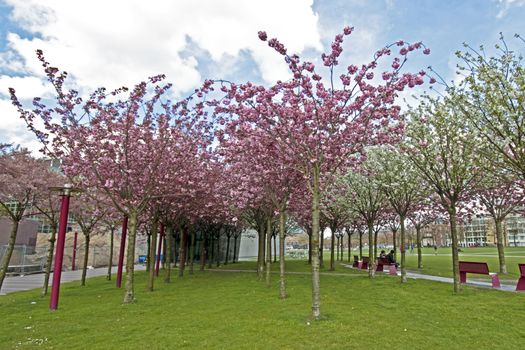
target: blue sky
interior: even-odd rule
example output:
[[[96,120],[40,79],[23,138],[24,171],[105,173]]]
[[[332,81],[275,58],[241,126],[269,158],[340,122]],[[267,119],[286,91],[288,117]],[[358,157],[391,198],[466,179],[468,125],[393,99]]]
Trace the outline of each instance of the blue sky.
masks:
[[[251,80],[262,84],[287,78],[287,70],[280,57],[258,40],[257,30],[266,30],[270,37],[278,36],[289,49],[311,59],[318,59],[321,52],[327,51],[334,35],[346,25],[355,26],[355,32],[345,42],[341,64],[362,63],[369,60],[375,50],[395,40],[422,41],[433,51],[430,56],[415,56],[410,63],[409,69],[418,70],[431,65],[448,80],[454,79],[455,53],[465,41],[474,46],[493,47],[502,31],[512,46],[523,52],[525,47],[512,37],[516,32],[525,35],[525,0],[306,0],[180,0],[176,1],[104,0],[77,0],[73,1],[51,0],[0,0],[0,138],[0,142],[15,142],[36,150],[38,145],[19,119],[8,99],[7,88],[13,86],[27,103],[33,96],[52,97],[52,90],[46,83],[34,54],[37,48],[43,49],[49,61],[72,74],[70,84],[85,93],[101,85],[110,88],[134,84],[153,74],[165,73],[174,84],[173,95],[182,97],[206,78],[224,78],[237,81]]]

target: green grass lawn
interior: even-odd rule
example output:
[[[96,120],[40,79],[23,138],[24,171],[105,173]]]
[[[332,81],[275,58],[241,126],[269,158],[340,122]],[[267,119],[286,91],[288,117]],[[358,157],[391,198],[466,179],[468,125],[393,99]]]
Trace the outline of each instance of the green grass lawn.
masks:
[[[525,312],[525,294],[513,293],[467,287],[458,295],[453,295],[451,285],[421,280],[411,280],[402,286],[397,278],[381,275],[370,281],[366,276],[346,269],[348,275],[321,275],[323,320],[315,322],[308,321],[311,293],[309,275],[287,275],[289,299],[278,300],[277,276],[272,274],[273,282],[271,289],[258,281],[254,273],[215,272],[200,272],[180,278],[167,285],[159,279],[155,292],[145,292],[146,276],[144,272],[137,273],[137,302],[130,305],[121,305],[123,292],[102,277],[89,279],[86,287],[79,287],[77,282],[62,285],[59,311],[48,312],[48,298],[39,297],[39,290],[15,293],[0,297],[2,324],[0,335],[0,349],[50,348],[57,349],[171,349],[183,348],[200,349],[368,349],[521,349],[525,340],[525,330],[522,323]],[[290,270],[307,270],[307,265],[302,260],[288,263]],[[249,267],[248,263],[228,265],[227,268]]]

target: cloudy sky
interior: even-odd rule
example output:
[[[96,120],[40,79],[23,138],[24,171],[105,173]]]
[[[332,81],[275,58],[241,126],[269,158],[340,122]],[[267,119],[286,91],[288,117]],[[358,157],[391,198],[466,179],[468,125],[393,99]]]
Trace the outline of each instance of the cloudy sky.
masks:
[[[343,66],[368,61],[376,49],[397,40],[422,41],[433,51],[430,56],[417,57],[411,61],[411,68],[419,70],[430,65],[448,80],[454,79],[455,51],[462,48],[462,42],[490,47],[496,43],[501,31],[512,44],[515,32],[525,35],[525,0],[264,0],[141,0],[0,0],[0,142],[10,142],[38,150],[38,145],[10,104],[7,93],[8,87],[14,87],[20,97],[28,102],[33,96],[52,97],[52,92],[45,80],[35,55],[35,49],[43,49],[50,63],[71,73],[70,84],[84,92],[102,86],[114,88],[124,85],[130,86],[152,75],[164,73],[174,85],[174,95],[183,96],[196,87],[206,78],[222,78],[237,81],[255,81],[261,83],[271,83],[278,79],[286,79],[288,73],[281,57],[257,39],[257,31],[265,29],[270,37],[277,37],[292,51],[313,59],[328,50],[333,37],[346,25],[355,26],[355,31],[344,44]],[[525,45],[516,43],[516,49],[525,51]]]

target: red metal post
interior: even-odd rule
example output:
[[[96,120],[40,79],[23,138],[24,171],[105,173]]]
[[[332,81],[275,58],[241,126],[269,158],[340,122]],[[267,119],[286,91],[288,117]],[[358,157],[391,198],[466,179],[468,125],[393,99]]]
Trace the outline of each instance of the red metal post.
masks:
[[[62,195],[61,204],[59,227],[54,265],[52,285],[51,295],[50,300],[50,304],[49,306],[50,310],[56,310],[58,306],[59,292],[63,260],[65,241],[68,219],[69,205],[70,197],[70,193],[68,189],[65,189]]]
[[[74,234],[74,243],[72,259],[72,270],[75,271],[76,269],[76,258],[77,244],[77,240],[78,232],[75,231]]]
[[[126,216],[125,216],[122,223],[122,230],[120,247],[117,273],[116,286],[117,288],[121,288],[122,275],[125,247],[126,238],[127,230],[128,217]]]
[[[164,226],[161,222],[160,227],[160,232],[159,236],[157,253],[156,260],[156,268],[155,266],[156,272],[156,276],[158,276],[159,272],[160,257],[161,253],[162,242],[164,235]]]

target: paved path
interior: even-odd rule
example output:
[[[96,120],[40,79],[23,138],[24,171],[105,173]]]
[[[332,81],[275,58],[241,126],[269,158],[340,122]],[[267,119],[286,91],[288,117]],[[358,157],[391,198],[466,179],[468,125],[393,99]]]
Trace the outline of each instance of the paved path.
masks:
[[[407,278],[418,279],[422,279],[451,284],[453,283],[453,278],[429,275],[422,274],[411,272],[407,272]],[[492,289],[491,282],[488,282],[469,278],[469,282],[465,284],[472,286]],[[239,272],[256,273],[256,270],[244,269],[207,269],[207,271],[220,272]],[[332,273],[324,272],[320,272],[321,275],[330,276],[360,277],[366,276],[363,274]],[[510,292],[515,292],[515,284],[513,285],[505,284],[501,283],[501,287],[498,290]],[[295,274],[296,275],[310,275],[310,272],[286,272],[287,275]],[[341,265],[348,268],[352,268],[352,265],[343,264]],[[272,271],[272,273],[279,273],[276,271]],[[398,276],[400,276],[400,272],[398,272]],[[389,271],[384,271],[387,273]]]
[[[34,274],[21,276],[7,277],[4,280],[0,294],[3,295],[14,292],[28,290],[38,288],[42,288],[44,280],[44,273]],[[81,279],[82,269],[74,271],[63,271],[61,275],[61,283],[64,283]],[[102,268],[88,269],[87,272],[87,277],[93,277],[107,275],[107,267],[100,267]],[[145,270],[145,265],[135,265],[135,270]],[[52,272],[51,274],[49,284],[51,287],[52,283]],[[116,274],[116,267],[112,269]]]

